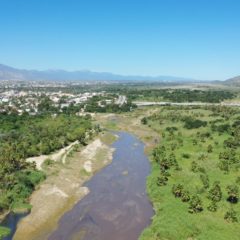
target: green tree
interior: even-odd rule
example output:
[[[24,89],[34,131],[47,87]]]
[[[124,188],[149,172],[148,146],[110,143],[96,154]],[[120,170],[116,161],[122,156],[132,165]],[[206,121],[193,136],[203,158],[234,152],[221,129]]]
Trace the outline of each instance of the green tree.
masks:
[[[183,190],[181,194],[181,198],[182,202],[186,202],[190,201],[190,195],[189,191],[185,190]]]
[[[207,207],[208,210],[212,212],[216,212],[218,207],[217,206],[216,202],[215,201],[211,201],[210,205]]]
[[[194,195],[191,199],[189,203],[189,212],[192,213],[197,213],[203,211],[202,201],[201,200],[199,196],[198,195]]]
[[[184,189],[182,184],[179,184],[175,185],[175,183],[172,187],[172,192],[175,197],[180,198],[182,196]]]
[[[198,165],[196,161],[192,161],[191,165],[191,169],[194,173],[198,172]]]
[[[209,187],[209,179],[207,174],[201,174],[200,177],[201,180],[205,189],[208,189]]]
[[[160,176],[162,177],[158,177],[157,180],[157,185],[159,186],[163,186],[167,185],[168,177],[166,176]]]
[[[221,189],[220,184],[219,182],[214,182],[213,187],[209,190],[208,194],[208,198],[213,201],[217,202],[221,201],[222,197],[222,193]]]
[[[210,144],[209,143],[207,150],[208,153],[212,153],[213,149],[212,145]]]
[[[231,208],[232,209],[228,210],[224,216],[224,219],[228,221],[229,222],[238,222],[237,214],[235,210]]]
[[[148,121],[146,117],[144,117],[141,119],[141,123],[144,125],[147,125]]]
[[[228,198],[227,200],[231,203],[237,203],[239,199],[239,187],[236,185],[229,185],[228,187],[227,185]]]

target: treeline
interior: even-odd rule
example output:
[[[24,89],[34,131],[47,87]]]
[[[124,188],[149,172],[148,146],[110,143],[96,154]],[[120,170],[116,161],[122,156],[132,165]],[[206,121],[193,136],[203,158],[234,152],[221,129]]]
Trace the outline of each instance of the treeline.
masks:
[[[159,101],[182,102],[195,102],[197,101],[202,102],[215,103],[219,103],[224,100],[228,99],[232,99],[236,96],[233,92],[222,90],[205,90],[207,91],[200,90],[178,89],[127,89],[123,90],[122,88],[122,94],[124,94],[130,99],[133,101],[139,100],[154,101]]]
[[[88,117],[80,117],[73,115],[59,114],[61,115],[51,115],[47,114],[35,116],[30,116],[26,114],[19,116],[14,114],[10,115],[5,115],[1,114],[0,117],[0,212],[13,207],[19,204],[27,203],[27,199],[38,183],[45,178],[44,173],[35,169],[35,165],[24,160],[28,157],[44,154],[48,154],[67,145],[68,144],[73,141],[78,140],[83,144],[85,143],[86,133],[91,134],[92,126],[91,119]]]

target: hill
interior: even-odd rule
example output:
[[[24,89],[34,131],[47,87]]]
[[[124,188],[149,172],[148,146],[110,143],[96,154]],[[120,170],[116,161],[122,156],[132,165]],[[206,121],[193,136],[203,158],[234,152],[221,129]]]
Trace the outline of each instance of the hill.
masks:
[[[235,76],[237,77],[231,78],[225,81],[225,84],[230,85],[236,86],[240,86],[240,76]]]

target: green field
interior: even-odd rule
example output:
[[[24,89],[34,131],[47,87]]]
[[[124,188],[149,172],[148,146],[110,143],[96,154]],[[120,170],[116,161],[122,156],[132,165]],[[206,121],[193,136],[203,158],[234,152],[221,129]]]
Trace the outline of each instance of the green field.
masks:
[[[240,111],[235,108],[216,107],[202,108],[161,107],[157,112],[142,120],[143,124],[147,125],[155,131],[162,137],[158,147],[155,148],[151,156],[152,166],[152,172],[148,179],[147,186],[149,196],[154,205],[155,213],[152,223],[142,234],[140,240],[162,240],[166,239],[170,240],[193,239],[203,240],[210,239],[223,240],[227,239],[238,240],[240,237],[240,205],[239,201],[240,173],[240,153],[239,148],[240,140]]]

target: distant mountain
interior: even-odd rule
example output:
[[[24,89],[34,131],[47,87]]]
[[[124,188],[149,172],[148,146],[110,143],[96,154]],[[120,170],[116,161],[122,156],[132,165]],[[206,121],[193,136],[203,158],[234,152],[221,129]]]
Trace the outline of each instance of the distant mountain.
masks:
[[[238,77],[231,78],[225,81],[224,83],[228,85],[236,86],[240,86],[240,76],[236,76]]]
[[[73,72],[62,70],[48,70],[44,71],[32,70],[25,70],[13,68],[5,65],[0,64],[0,80],[28,81],[134,81],[132,80],[141,81],[151,81],[174,82],[190,82],[195,81],[194,79],[178,77],[166,76],[156,76],[158,77],[146,76],[122,75],[105,72],[96,72],[83,70],[81,71],[71,71]]]

